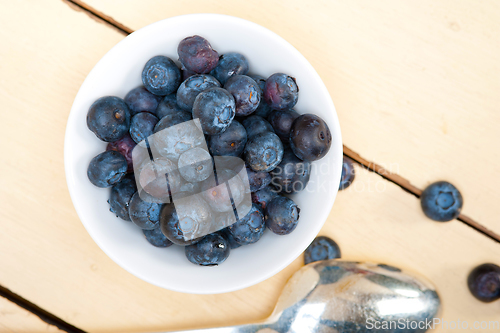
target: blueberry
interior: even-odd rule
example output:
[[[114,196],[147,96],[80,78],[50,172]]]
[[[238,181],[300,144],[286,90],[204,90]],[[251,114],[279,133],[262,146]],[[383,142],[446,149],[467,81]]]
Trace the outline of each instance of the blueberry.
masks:
[[[260,207],[255,204],[254,203],[248,214],[234,223],[228,227],[228,232],[236,242],[242,245],[245,245],[257,242],[263,234],[265,229],[265,222],[263,213]]]
[[[231,250],[236,248],[241,247],[241,246],[242,245],[237,242],[229,231],[228,227],[227,227],[219,231],[219,232],[227,241]]]
[[[199,182],[182,182],[182,184],[179,190],[179,191],[187,194],[187,195],[200,193],[201,189],[201,183]]]
[[[190,77],[197,74],[197,73],[194,72],[189,70],[183,69],[181,69],[182,75],[182,81],[184,81]]]
[[[272,109],[269,105],[265,100],[265,99],[262,94],[260,102],[257,108],[253,114],[256,115],[260,116],[264,118],[267,118]],[[260,88],[263,93],[264,90],[266,81],[264,77],[257,75],[250,75],[250,77],[256,81]]]
[[[281,162],[283,155],[283,146],[279,138],[275,133],[267,132],[253,136],[249,139],[244,151],[246,164],[255,171],[265,171],[267,172],[273,170]]]
[[[205,146],[206,144],[205,137],[197,121],[192,120],[183,122],[171,127],[164,131],[163,129],[168,127],[175,122],[173,120],[179,120],[177,115],[168,115],[159,122],[155,128],[154,143],[154,147],[158,150],[159,154],[173,161],[177,161],[180,155],[184,152],[195,147]],[[182,111],[182,114],[186,114],[190,117],[190,113]]]
[[[266,84],[263,93],[264,98],[269,105],[272,109],[283,110],[290,109],[294,107],[297,102],[299,89],[294,78],[285,74],[281,73],[275,73],[266,80]]]
[[[176,94],[174,93],[169,95],[165,96],[159,104],[155,112],[157,118],[161,120],[164,117],[168,115],[177,113],[183,110],[177,105]]]
[[[220,56],[218,64],[210,73],[212,75],[222,84],[224,85],[229,78],[234,75],[244,75],[248,73],[249,67],[248,61],[242,54],[234,52],[230,52]]]
[[[210,233],[214,223],[214,214],[210,208],[211,208],[205,201],[200,194],[189,195],[189,194],[180,193],[175,195],[173,201],[174,201],[175,207],[179,220],[179,227],[183,232],[185,239],[189,240],[201,237]]]
[[[158,106],[159,102],[158,97],[147,90],[144,86],[140,86],[129,91],[125,97],[124,100],[129,108],[131,115],[132,116],[140,112],[147,112],[154,113]]]
[[[289,141],[291,127],[293,122],[300,115],[296,111],[292,110],[273,110],[269,115],[267,119],[273,128],[275,133],[279,136],[282,141],[287,142]]]
[[[279,196],[278,192],[274,187],[270,186],[267,186],[255,192],[251,192],[252,202],[258,204],[264,210],[269,202],[273,199]]]
[[[477,267],[469,274],[467,283],[470,291],[474,297],[483,302],[491,302],[500,299],[500,267],[494,264],[489,263],[487,264],[483,264]]]
[[[162,232],[172,243],[183,246],[193,244],[200,240],[202,238],[188,240],[184,236],[184,234],[179,224],[179,218],[175,209],[175,204],[164,204],[161,210],[160,219],[160,227]]]
[[[139,143],[153,134],[155,126],[158,122],[158,118],[152,114],[148,112],[140,112],[132,117],[130,128],[130,135],[133,140],[137,143]]]
[[[165,203],[169,201],[169,196],[174,193],[178,192],[182,184],[181,177],[175,163],[164,157],[158,157],[153,160],[148,160],[141,165],[138,171],[138,182],[145,192],[158,199],[164,199]]]
[[[147,241],[151,244],[156,247],[165,248],[170,246],[173,244],[162,232],[159,226],[157,228],[150,230],[142,230],[145,237]]]
[[[320,236],[315,238],[313,242],[308,246],[304,253],[304,262],[306,265],[312,262],[340,258],[341,254],[339,246],[333,240],[328,237],[324,236]]]
[[[193,107],[193,118],[199,118],[204,133],[210,135],[218,134],[224,132],[229,126],[235,115],[235,101],[232,95],[224,89],[217,87],[213,87],[201,92],[196,98]]]
[[[245,186],[239,175],[232,170],[226,169],[221,170],[217,170],[217,180],[214,175],[213,175],[203,182],[201,186],[202,190],[202,195],[205,200],[213,211],[220,212],[227,212],[233,210],[231,199],[236,207],[244,200]],[[231,193],[227,190],[227,183],[230,185]]]
[[[248,138],[250,138],[258,134],[266,132],[274,132],[273,127],[263,118],[259,116],[255,115],[251,115],[243,120],[242,124],[245,128],[246,129]]]
[[[306,187],[309,181],[311,172],[311,165],[309,162],[298,159],[290,149],[285,149],[281,163],[273,170],[271,171],[272,179],[272,184],[281,192],[289,194],[300,192]]]
[[[452,220],[458,217],[463,205],[463,199],[457,188],[451,184],[445,181],[438,181],[430,185],[422,192],[420,200],[423,211],[428,218],[437,221],[444,222]]]
[[[265,217],[266,225],[273,233],[280,235],[285,235],[290,233],[297,227],[300,210],[293,200],[282,196],[278,196],[267,203],[265,210]]]
[[[183,64],[183,69],[200,74],[208,73],[217,66],[219,59],[218,53],[214,50],[206,39],[200,36],[195,35],[184,39],[179,43],[177,51],[179,56],[179,61]]]
[[[246,116],[254,112],[259,105],[262,93],[260,88],[257,83],[253,79],[248,76],[244,75],[232,75],[227,81],[224,85],[224,89],[233,95],[236,105],[236,109],[235,111],[237,116]]]
[[[155,56],[148,61],[145,66],[142,73],[142,80],[145,88],[153,94],[160,96],[164,96],[175,92],[181,83],[181,74],[180,70],[170,58],[163,56]]]
[[[233,120],[228,128],[222,133],[211,136],[209,140],[209,148],[212,155],[221,156],[240,156],[244,150],[247,140],[247,133],[245,129],[242,124],[235,120]]]
[[[106,151],[110,151],[110,150],[119,152],[121,154],[126,158],[128,167],[127,168],[127,172],[133,172],[133,165],[132,152],[136,144],[132,139],[129,134],[127,134],[118,140],[107,144]]]
[[[110,206],[110,211],[114,213],[123,220],[130,221],[129,210],[129,203],[132,197],[137,191],[136,183],[133,178],[126,177],[112,187],[110,195],[108,202]]]
[[[177,103],[183,110],[191,112],[195,99],[198,95],[200,93],[209,88],[214,87],[220,87],[220,84],[213,76],[205,74],[195,74],[183,82],[180,85],[176,95]]]
[[[290,133],[290,142],[291,148],[297,157],[302,160],[309,161],[314,161],[320,159],[326,155],[330,148],[332,139],[330,131],[327,124],[318,116],[311,114],[304,114],[295,119],[292,125]]]
[[[191,182],[198,182],[202,181],[206,179],[212,174],[213,170],[213,162],[211,157],[207,150],[199,147],[195,147],[181,154],[178,161],[178,165],[179,171],[181,175],[186,181]]]
[[[355,171],[353,163],[351,159],[345,156],[343,158],[342,172],[339,186],[339,190],[341,190],[345,189],[351,185],[354,180],[355,176]]]
[[[108,142],[113,142],[118,140],[128,133],[130,122],[130,112],[128,107],[123,99],[113,96],[106,96],[98,99],[91,105],[86,118],[88,127],[100,140]]]
[[[203,266],[215,266],[225,261],[228,257],[230,253],[230,247],[227,240],[219,233],[213,233],[206,236],[195,244],[189,245],[185,247],[185,254],[189,261],[195,264]]]
[[[129,203],[129,214],[132,222],[139,227],[143,229],[151,230],[157,228],[159,225],[159,218],[160,216],[161,204],[158,203],[143,201],[140,196],[138,191],[132,197]]]
[[[176,113],[167,115],[162,118],[161,119],[155,126],[154,129],[154,133],[156,133],[166,128],[180,124],[188,121],[192,119],[191,113],[183,111],[181,111]]]
[[[259,172],[254,171],[250,168],[246,167],[248,178],[250,189],[251,192],[255,192],[260,190],[267,186],[271,183],[272,179],[270,173],[262,171],[257,171]]]
[[[88,177],[92,184],[102,188],[109,187],[117,183],[126,175],[127,169],[127,161],[125,157],[116,151],[106,151],[99,154],[90,161],[87,172]]]

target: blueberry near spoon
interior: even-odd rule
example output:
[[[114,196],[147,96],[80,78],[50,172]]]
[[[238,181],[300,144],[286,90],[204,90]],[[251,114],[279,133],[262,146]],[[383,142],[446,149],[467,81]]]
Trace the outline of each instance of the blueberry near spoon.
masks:
[[[271,316],[267,319],[259,323],[227,327],[181,331],[185,333],[308,333],[333,332],[369,332],[374,322],[395,321],[399,320],[412,323],[431,321],[437,316],[440,308],[440,299],[434,287],[426,280],[383,265],[333,260],[327,260],[306,265],[292,276],[286,285]],[[425,332],[425,328],[416,330],[409,325],[398,329],[397,333]]]

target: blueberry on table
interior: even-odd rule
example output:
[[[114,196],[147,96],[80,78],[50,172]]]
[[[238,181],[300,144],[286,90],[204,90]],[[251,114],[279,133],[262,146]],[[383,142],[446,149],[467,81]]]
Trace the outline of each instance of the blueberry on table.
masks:
[[[236,242],[242,245],[252,244],[256,242],[260,239],[264,232],[266,226],[263,213],[260,207],[255,204],[253,204],[248,214],[234,223],[228,227],[228,232]]]
[[[252,202],[259,205],[264,211],[268,203],[269,202],[273,199],[279,196],[279,193],[273,186],[269,185],[255,192],[251,193]]]
[[[236,106],[236,112],[235,110],[237,116],[246,116],[254,112],[257,108],[260,102],[261,97],[262,93],[260,87],[253,79],[248,76],[244,75],[232,75],[227,81],[224,85],[224,89],[225,89],[232,94],[235,100]]]
[[[500,267],[494,264],[489,263],[483,264],[477,267],[469,274],[467,283],[470,291],[474,297],[483,302],[491,302],[500,299]]]
[[[309,181],[311,173],[311,165],[309,162],[298,159],[292,151],[288,147],[284,152],[282,161],[275,169],[271,171],[272,183],[276,188],[279,191],[283,193],[291,194],[299,192],[305,189]]]
[[[128,133],[130,122],[130,112],[128,107],[124,100],[118,97],[112,96],[98,98],[91,106],[86,117],[88,128],[101,140],[107,142],[113,142],[118,140]]]
[[[166,128],[177,125],[183,123],[192,119],[192,117],[191,113],[185,111],[181,111],[176,113],[166,115],[158,121],[154,128],[154,133],[156,133]]]
[[[147,241],[151,244],[156,247],[165,248],[170,246],[173,244],[162,232],[159,226],[157,228],[150,230],[142,230],[145,237]]]
[[[181,73],[179,69],[172,59],[164,56],[155,56],[147,62],[142,72],[142,81],[146,89],[153,94],[160,96],[168,95],[176,91],[181,82]]]
[[[283,155],[283,146],[280,139],[275,133],[265,132],[251,137],[248,141],[244,151],[246,164],[254,171],[264,171],[268,172],[274,169],[281,162]]]
[[[217,66],[219,59],[218,51],[215,51],[207,40],[200,36],[197,35],[193,36],[187,37],[180,42],[177,49],[179,57],[179,61],[182,63],[183,69],[199,74],[208,73]]]
[[[125,97],[124,100],[129,108],[131,115],[132,116],[140,112],[147,112],[154,113],[158,106],[159,102],[158,97],[147,90],[144,86],[140,86],[129,91]]]
[[[260,116],[255,115],[251,115],[243,120],[242,124],[245,128],[247,132],[247,137],[250,138],[258,134],[260,134],[266,132],[274,132],[274,130],[270,123]]]
[[[175,204],[164,204],[161,210],[160,217],[160,227],[162,232],[172,243],[183,246],[194,244],[202,238],[192,239],[186,239],[182,230],[179,223],[179,218],[175,209]]]
[[[131,138],[129,134],[127,134],[120,139],[116,141],[108,143],[107,148],[106,146],[106,151],[110,151],[110,150],[119,152],[121,154],[126,158],[128,167],[127,168],[127,172],[133,172],[133,163],[132,152],[135,146],[136,146],[136,142]]]
[[[249,68],[248,60],[242,54],[235,52],[230,52],[220,56],[218,64],[210,73],[212,75],[222,84],[224,85],[229,78],[234,75],[247,75]]]
[[[269,105],[265,100],[264,96],[262,94],[260,102],[257,108],[253,114],[256,115],[260,116],[264,118],[267,118],[272,109]],[[266,81],[264,77],[257,75],[250,75],[250,77],[256,81],[260,88],[263,94],[265,87],[265,85]]]
[[[90,161],[87,171],[88,178],[95,186],[103,188],[110,187],[120,181],[127,173],[127,160],[123,155],[115,151],[106,151],[99,154]]]
[[[265,217],[266,225],[273,233],[280,235],[286,235],[292,232],[296,227],[298,223],[300,210],[293,200],[282,196],[278,196],[267,203],[265,210]]]
[[[275,73],[266,80],[266,84],[264,89],[263,94],[265,100],[269,105],[272,109],[281,110],[285,110],[293,108],[297,102],[299,89],[294,78],[285,74],[281,73]]]
[[[186,181],[191,182],[198,182],[202,181],[206,179],[212,174],[213,170],[213,165],[212,158],[208,151],[204,149],[199,147],[195,147],[187,151],[180,155],[178,162],[178,168],[181,175]]]
[[[230,247],[227,240],[219,233],[214,233],[205,236],[205,237],[195,244],[189,245],[185,247],[185,253],[188,260],[195,264],[203,266],[215,266],[225,261],[228,257],[230,253]]]
[[[152,135],[153,135],[155,126],[158,122],[158,118],[152,114],[148,112],[140,112],[132,117],[130,127],[130,135],[133,140],[137,143],[142,141]]]
[[[340,258],[341,254],[340,249],[336,242],[330,238],[325,236],[320,236],[315,238],[313,242],[307,248],[304,253],[304,262],[306,265],[312,262]]]
[[[137,191],[136,182],[132,177],[126,177],[112,187],[110,195],[108,202],[110,206],[110,211],[116,214],[116,216],[122,219],[127,221],[131,221],[129,213],[129,203],[132,197]]]
[[[160,211],[162,205],[158,203],[145,201],[142,200],[138,191],[132,197],[129,203],[129,215],[132,222],[136,225],[142,229],[151,230],[159,227]]]
[[[254,171],[250,168],[246,167],[248,178],[250,189],[251,192],[255,192],[260,190],[267,186],[271,183],[272,179],[271,174],[267,172],[263,171],[257,171],[259,172]]]
[[[198,95],[200,93],[209,88],[214,87],[221,87],[220,83],[212,76],[207,74],[195,74],[182,82],[177,91],[176,95],[177,105],[185,111],[191,112],[195,99]]]
[[[178,113],[179,111],[183,111],[177,103],[176,94],[174,93],[164,97],[158,105],[158,106],[155,112],[154,112],[158,119],[160,119],[160,120],[167,115]]]
[[[354,180],[355,176],[355,171],[353,163],[351,159],[345,156],[343,158],[342,172],[339,186],[339,190],[341,190],[345,189],[351,185]]]
[[[292,110],[274,110],[270,112],[267,119],[273,128],[275,133],[276,133],[284,143],[289,141],[291,126],[295,119],[299,117],[299,115],[296,111]]]
[[[332,138],[328,125],[318,116],[311,114],[304,114],[295,119],[292,125],[290,133],[290,145],[292,150],[299,159],[307,161],[313,161],[318,160],[325,156],[330,149]]]
[[[235,115],[235,101],[232,95],[224,89],[217,87],[212,87],[200,93],[196,98],[192,110],[193,118],[199,118],[204,134],[213,135],[224,132],[229,126]]]
[[[456,187],[445,181],[438,181],[428,186],[422,193],[420,200],[423,211],[427,217],[435,221],[444,222],[452,220],[458,217],[463,205],[463,200],[462,196]]]
[[[247,140],[247,133],[243,125],[237,121],[233,120],[227,129],[222,133],[211,136],[209,142],[209,149],[212,155],[219,156],[240,156],[244,150]]]

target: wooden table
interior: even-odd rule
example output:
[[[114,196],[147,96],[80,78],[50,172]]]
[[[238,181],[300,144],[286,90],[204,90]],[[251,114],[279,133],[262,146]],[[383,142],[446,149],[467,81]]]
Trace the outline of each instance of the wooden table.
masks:
[[[141,332],[236,324],[260,319],[269,315],[285,282],[302,264],[302,257],[274,277],[252,287],[223,295],[187,295],[154,287],[122,270],[97,247],[78,219],[68,194],[63,167],[63,141],[66,121],[74,98],[83,80],[98,60],[129,32],[165,18],[188,13],[209,12],[233,15],[259,23],[287,39],[313,64],[327,86],[338,111],[346,153],[358,160],[356,181],[348,190],[341,192],[321,233],[338,241],[345,259],[370,260],[408,268],[429,277],[437,286],[443,301],[443,319],[449,321],[500,321],[500,302],[485,304],[476,301],[466,289],[466,276],[473,267],[484,262],[500,263],[500,221],[496,209],[500,201],[500,48],[500,1],[431,0],[415,1],[384,0],[256,1],[202,0],[164,1],[88,0],[84,2],[56,0],[15,0],[0,4],[0,81],[1,119],[0,126],[2,161],[0,165],[0,286],[0,326],[0,332],[56,332],[55,324],[68,331],[111,332]],[[439,179],[449,180],[459,188],[465,199],[462,218],[448,223],[436,223],[424,217],[417,198],[422,188]],[[443,327],[437,332],[450,332]]]

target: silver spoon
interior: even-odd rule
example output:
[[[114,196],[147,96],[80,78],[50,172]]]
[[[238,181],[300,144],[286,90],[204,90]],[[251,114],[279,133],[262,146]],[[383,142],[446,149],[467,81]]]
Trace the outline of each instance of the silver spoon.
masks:
[[[418,333],[425,332],[440,309],[440,301],[434,287],[426,279],[413,277],[392,266],[332,260],[311,263],[303,267],[290,278],[283,291],[271,316],[267,319],[259,323],[228,327],[182,331],[184,333],[340,333],[374,333],[378,332],[391,333]]]

